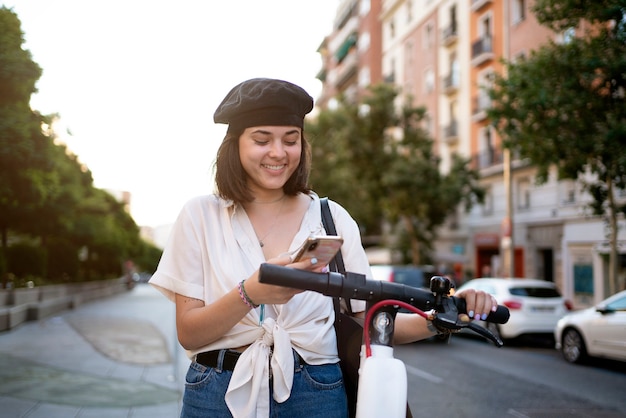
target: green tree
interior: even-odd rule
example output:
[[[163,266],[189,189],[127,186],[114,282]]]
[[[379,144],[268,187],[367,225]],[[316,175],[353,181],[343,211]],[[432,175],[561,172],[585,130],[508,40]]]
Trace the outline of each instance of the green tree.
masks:
[[[441,161],[434,151],[434,142],[428,133],[421,127],[426,116],[426,108],[405,106],[399,122],[402,133],[401,138],[391,141],[388,146],[390,164],[382,173],[382,180],[387,198],[383,200],[387,219],[393,223],[400,221],[399,225],[408,237],[410,245],[410,259],[413,264],[424,264],[424,257],[430,253],[437,238],[437,232],[449,216],[456,212],[459,204],[463,204],[466,210],[470,209],[475,202],[483,202],[485,191],[478,184],[479,174],[474,170],[469,169],[469,161],[456,154],[452,156],[451,170],[447,173],[442,173],[440,166]]]
[[[39,168],[44,162],[36,151],[46,142],[41,133],[41,119],[39,115],[30,110],[30,95],[36,91],[35,84],[41,74],[41,68],[32,61],[30,53],[22,48],[23,38],[19,18],[10,10],[2,6],[0,10],[0,230],[3,250],[6,249],[8,225],[18,222],[21,218],[21,212],[33,206],[40,205],[45,196],[46,173]]]
[[[317,191],[330,196],[342,203],[355,218],[366,234],[375,231],[379,233],[383,224],[398,225],[397,234],[404,232],[409,242],[408,260],[415,264],[420,264],[428,253],[437,237],[437,229],[442,226],[448,216],[456,211],[459,204],[463,202],[468,209],[474,201],[482,201],[485,192],[478,186],[478,173],[468,169],[468,161],[458,156],[453,157],[452,170],[444,175],[440,170],[440,160],[434,153],[433,140],[421,126],[426,113],[424,108],[405,107],[398,117],[394,105],[398,90],[386,83],[370,87],[370,94],[359,103],[352,104],[340,99],[338,108],[322,110],[317,120],[308,124],[305,132],[314,137],[312,184]]]
[[[311,175],[311,183],[317,192],[330,197],[344,205],[360,225],[365,241],[381,234],[382,205],[378,202],[384,195],[384,189],[381,182],[380,169],[386,167],[388,156],[385,152],[386,130],[395,123],[393,100],[396,94],[390,86],[380,85],[370,87],[372,93],[360,103],[351,103],[342,97],[338,98],[339,105],[334,109],[323,109],[315,122],[306,124],[305,132],[312,137],[313,151],[313,169]]]
[[[625,285],[617,282],[617,253],[618,215],[626,212],[626,206],[615,200],[616,192],[626,188],[626,107],[625,99],[626,85],[626,6],[625,1],[537,0],[534,9],[539,22],[557,32],[576,28],[577,36],[564,43],[550,42],[533,52],[526,59],[505,63],[506,73],[495,77],[490,93],[493,103],[488,115],[502,136],[505,144],[538,168],[537,182],[541,184],[546,181],[550,167],[557,166],[559,178],[578,179],[593,198],[590,207],[594,215],[606,217],[610,232],[609,291],[613,293]]]
[[[57,145],[53,124],[58,115],[43,115],[30,109],[30,95],[36,91],[35,84],[41,74],[41,69],[32,60],[30,53],[22,48],[23,40],[19,19],[11,10],[0,6],[0,271],[3,288],[7,281],[7,269],[26,274],[37,274],[48,280],[57,281],[112,277],[121,274],[122,262],[134,258],[140,259],[143,268],[154,269],[161,251],[140,239],[139,229],[122,204],[107,192],[93,187],[93,180],[90,170],[64,145]],[[9,251],[9,235],[15,248]],[[29,257],[38,263],[29,262]]]

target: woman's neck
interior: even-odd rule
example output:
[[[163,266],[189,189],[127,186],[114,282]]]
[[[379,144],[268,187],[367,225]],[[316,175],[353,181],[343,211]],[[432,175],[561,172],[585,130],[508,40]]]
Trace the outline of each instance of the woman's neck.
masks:
[[[274,194],[270,195],[270,194],[262,196],[255,196],[253,200],[249,203],[256,204],[270,204],[277,203],[282,201],[286,198],[286,194],[285,193],[281,191],[280,194]]]

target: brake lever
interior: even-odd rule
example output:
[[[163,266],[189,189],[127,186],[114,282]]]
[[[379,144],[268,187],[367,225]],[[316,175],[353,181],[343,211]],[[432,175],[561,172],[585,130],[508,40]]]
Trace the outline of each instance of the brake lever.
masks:
[[[469,329],[491,341],[499,348],[504,346],[503,341],[489,330],[471,321],[467,326]]]
[[[467,314],[463,313],[459,314],[458,309],[456,305],[451,298],[445,297],[441,297],[433,315],[432,322],[437,328],[441,328],[456,332],[463,328],[467,328],[493,342],[498,347],[502,347],[504,344],[500,338],[487,329],[473,322]]]

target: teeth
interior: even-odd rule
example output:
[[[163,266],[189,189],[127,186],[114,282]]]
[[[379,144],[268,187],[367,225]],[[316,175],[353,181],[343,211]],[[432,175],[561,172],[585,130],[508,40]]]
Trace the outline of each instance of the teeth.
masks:
[[[283,166],[285,165],[262,165],[266,168],[273,170],[279,170],[285,167]]]

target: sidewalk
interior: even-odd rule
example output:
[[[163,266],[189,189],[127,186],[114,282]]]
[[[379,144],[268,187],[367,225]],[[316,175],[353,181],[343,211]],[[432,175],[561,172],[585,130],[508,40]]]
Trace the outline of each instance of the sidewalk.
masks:
[[[183,350],[176,341],[174,305],[148,284],[139,284],[132,291],[89,303],[37,322],[28,322],[10,331],[0,333],[0,418],[43,418],[94,417],[171,418],[179,416],[184,378],[189,362]]]

